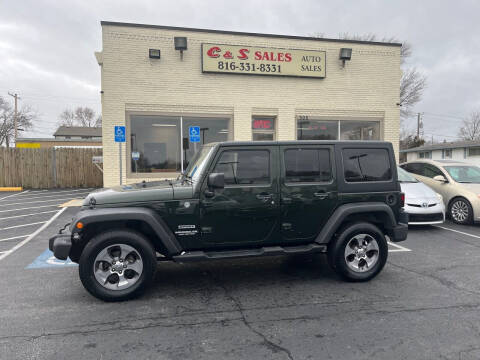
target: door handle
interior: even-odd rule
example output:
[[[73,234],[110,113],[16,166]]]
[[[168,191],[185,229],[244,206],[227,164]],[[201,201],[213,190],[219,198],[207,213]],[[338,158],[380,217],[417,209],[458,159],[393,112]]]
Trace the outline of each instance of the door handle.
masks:
[[[270,200],[271,198],[272,200],[272,194],[262,193],[256,195],[257,199],[262,200],[264,202],[266,202]]]
[[[314,195],[316,197],[319,199],[325,199],[329,197],[329,193],[325,192],[315,192]]]

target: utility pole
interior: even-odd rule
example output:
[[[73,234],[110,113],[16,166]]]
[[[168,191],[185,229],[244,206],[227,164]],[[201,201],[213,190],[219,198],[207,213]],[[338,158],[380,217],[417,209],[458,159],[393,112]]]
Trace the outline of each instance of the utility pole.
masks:
[[[18,112],[18,99],[20,99],[17,93],[13,94],[9,92],[8,91],[8,95],[12,96],[14,99],[14,139],[16,144],[17,138],[17,130],[18,124],[17,120]]]
[[[420,128],[421,118],[421,114],[419,113],[417,113],[417,139],[420,139]]]

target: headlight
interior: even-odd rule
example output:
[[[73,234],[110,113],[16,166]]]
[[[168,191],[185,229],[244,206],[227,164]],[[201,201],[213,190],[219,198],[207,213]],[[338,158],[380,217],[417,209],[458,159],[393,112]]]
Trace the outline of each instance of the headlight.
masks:
[[[443,202],[443,198],[442,195],[441,195],[437,193],[436,192],[437,199],[441,202]]]

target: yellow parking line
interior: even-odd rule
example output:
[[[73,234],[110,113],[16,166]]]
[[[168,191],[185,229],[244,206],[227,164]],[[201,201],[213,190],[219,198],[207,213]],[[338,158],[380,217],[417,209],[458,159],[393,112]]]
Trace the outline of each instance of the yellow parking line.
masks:
[[[83,202],[83,199],[73,199],[58,206],[61,207],[81,207]]]
[[[24,189],[21,187],[0,187],[0,192],[8,192],[17,191],[21,191]]]

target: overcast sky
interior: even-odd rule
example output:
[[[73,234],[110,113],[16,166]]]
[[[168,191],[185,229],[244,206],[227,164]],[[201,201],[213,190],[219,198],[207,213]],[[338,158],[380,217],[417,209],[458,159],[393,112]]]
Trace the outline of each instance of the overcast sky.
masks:
[[[183,0],[90,1],[86,0],[68,1],[48,1],[0,0],[0,96],[8,97],[7,92],[18,92],[22,99],[19,103],[32,105],[41,114],[34,131],[25,134],[29,136],[47,136],[52,134],[62,109],[88,105],[100,113],[100,70],[92,53],[101,49],[101,20],[254,32],[260,32],[307,36],[316,33],[323,33],[325,37],[338,37],[340,33],[360,34],[373,33],[380,37],[394,37],[412,44],[413,54],[407,65],[415,67],[428,76],[428,87],[421,102],[416,106],[415,111],[424,112],[425,136],[429,138],[435,133],[437,140],[453,140],[463,117],[476,109],[480,110],[480,1],[417,0],[413,1],[345,0],[322,1],[318,0],[266,1],[255,0],[229,1]],[[412,118],[406,121],[408,127],[414,128],[416,120]]]

